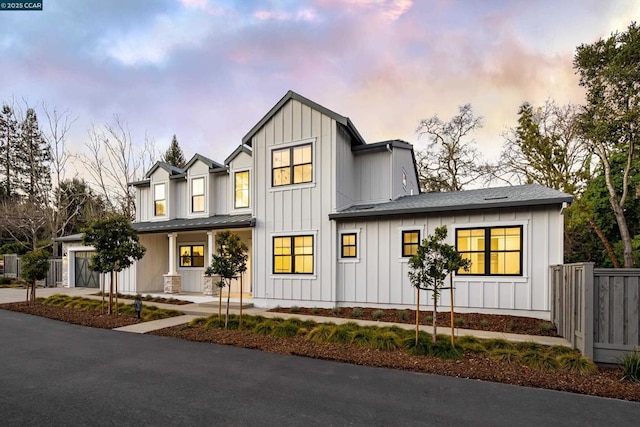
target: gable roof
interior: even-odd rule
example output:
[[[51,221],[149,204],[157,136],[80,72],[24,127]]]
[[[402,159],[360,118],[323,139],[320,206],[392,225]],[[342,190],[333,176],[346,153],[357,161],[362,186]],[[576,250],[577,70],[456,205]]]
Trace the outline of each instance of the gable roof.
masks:
[[[146,173],[145,177],[150,178],[153,173],[159,168],[161,168],[166,171],[167,171],[169,175],[178,175],[184,173],[184,170],[176,167],[165,162],[157,161],[151,169]]]
[[[571,195],[537,184],[489,188],[454,192],[432,193],[426,193],[410,196],[404,196],[392,201],[371,205],[373,204],[353,206],[337,213],[330,214],[329,219],[356,218],[440,212],[445,212],[469,210],[526,206],[557,205],[564,203],[570,203],[574,199]]]
[[[290,90],[289,90],[285,96],[242,138],[242,143],[251,146],[251,139],[289,100],[296,100],[305,105],[331,118],[341,125],[345,127],[348,132],[352,134],[357,145],[366,144],[363,137],[359,133],[349,118],[338,114]]]
[[[211,169],[223,168],[224,166],[207,157],[204,156],[196,153],[187,163],[184,168],[184,171],[188,170],[195,162],[199,160],[200,161],[204,163]]]
[[[241,153],[245,153],[249,155],[250,156],[252,156],[252,149],[248,146],[243,144],[239,146],[238,146],[230,156],[225,159],[224,164],[227,165]]]

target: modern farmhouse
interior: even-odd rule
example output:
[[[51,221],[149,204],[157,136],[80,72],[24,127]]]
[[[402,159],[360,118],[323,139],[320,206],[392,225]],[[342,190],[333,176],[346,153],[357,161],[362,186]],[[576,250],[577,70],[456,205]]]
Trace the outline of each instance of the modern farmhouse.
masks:
[[[249,298],[254,305],[263,307],[284,306],[333,307],[337,306],[414,307],[417,293],[408,280],[408,260],[422,239],[442,225],[449,227],[448,241],[473,262],[470,272],[454,274],[454,299],[456,310],[512,314],[548,318],[550,309],[549,266],[563,263],[563,209],[573,197],[537,184],[446,193],[420,193],[412,144],[397,140],[367,144],[348,117],[342,116],[290,90],[242,139],[242,144],[221,163],[197,154],[181,169],[158,161],[141,181],[131,183],[136,189],[136,218],[133,225],[147,251],[143,259],[121,274],[118,287],[125,292],[203,293],[204,270],[210,262],[217,232],[233,229],[249,247],[248,270],[231,286],[231,297]],[[65,286],[98,286],[97,276],[90,272],[86,264],[92,248],[80,246],[78,235],[64,238]],[[446,292],[441,303],[447,306],[450,300]],[[428,302],[426,294],[420,300]]]

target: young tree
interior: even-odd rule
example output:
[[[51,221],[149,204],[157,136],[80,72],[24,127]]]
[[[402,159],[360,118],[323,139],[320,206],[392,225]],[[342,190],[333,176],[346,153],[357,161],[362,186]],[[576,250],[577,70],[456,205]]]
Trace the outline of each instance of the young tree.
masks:
[[[601,161],[609,197],[609,202],[614,213],[623,247],[624,268],[633,268],[633,237],[630,232],[626,214],[627,204],[635,190],[630,184],[633,179],[633,166],[635,161],[639,135],[638,128],[640,121],[640,70],[638,63],[640,56],[640,28],[633,22],[625,32],[612,34],[609,38],[599,40],[592,44],[585,44],[578,46],[573,65],[580,77],[580,85],[586,89],[586,104],[583,111],[579,116],[579,123],[582,136],[591,143],[593,151]],[[611,167],[614,156],[623,156],[625,160],[622,170]],[[615,181],[620,178],[620,186],[616,188]]]
[[[50,266],[49,261],[50,254],[45,250],[41,248],[30,251],[21,257],[21,263],[22,261],[21,274],[22,278],[28,283],[27,288],[27,302],[31,305],[35,304],[36,294],[36,281],[45,279]]]
[[[572,194],[583,187],[591,172],[591,152],[578,133],[577,120],[577,107],[573,105],[559,106],[552,100],[547,100],[543,106],[536,108],[526,102],[521,105],[518,112],[518,126],[504,135],[505,141],[498,168],[502,179],[510,183],[536,183]]]
[[[92,270],[103,274],[110,273],[110,283],[108,313],[113,314],[114,274],[126,269],[143,257],[146,250],[139,242],[138,236],[131,226],[130,220],[127,216],[119,215],[112,215],[106,218],[95,220],[85,231],[82,238],[82,244],[95,248],[95,253],[92,257],[90,263]]]
[[[421,136],[427,136],[429,140],[426,150],[418,152],[417,159],[418,172],[421,187],[425,192],[456,191],[462,190],[466,186],[479,180],[486,172],[486,167],[479,162],[480,156],[474,145],[474,140],[467,140],[472,132],[482,127],[482,117],[474,115],[471,105],[459,106],[459,114],[455,116],[448,122],[444,122],[436,115],[421,121],[416,131]]]
[[[182,168],[186,165],[186,161],[182,150],[178,142],[176,135],[173,135],[173,137],[169,147],[165,153],[163,157],[163,161],[175,167]]]
[[[227,302],[225,322],[225,330],[228,324],[230,292],[231,281],[246,271],[247,254],[248,248],[246,244],[242,242],[237,234],[230,231],[224,231],[216,235],[217,253],[212,255],[211,269],[214,275],[218,275],[222,278],[219,285],[221,288],[228,286]]]
[[[437,331],[437,306],[441,291],[444,289],[445,278],[453,272],[462,269],[466,271],[470,266],[470,260],[463,258],[461,254],[457,252],[453,246],[443,242],[447,236],[447,229],[445,225],[435,229],[434,235],[430,235],[425,238],[417,249],[417,253],[409,259],[409,279],[412,285],[419,290],[431,290],[433,300],[433,343],[436,343]],[[416,343],[418,342],[419,324],[419,310],[416,310]]]

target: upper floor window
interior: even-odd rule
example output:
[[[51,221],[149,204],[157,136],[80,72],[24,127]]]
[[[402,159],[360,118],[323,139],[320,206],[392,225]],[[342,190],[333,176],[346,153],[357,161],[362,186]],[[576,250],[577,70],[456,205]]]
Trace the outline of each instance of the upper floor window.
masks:
[[[234,195],[234,206],[236,209],[241,208],[245,208],[249,207],[249,171],[243,171],[234,173],[234,184],[235,188]]]
[[[180,257],[180,267],[204,267],[204,245],[183,245],[179,247]]]
[[[420,230],[406,230],[402,232],[402,257],[410,257],[417,254],[417,250],[420,243]]]
[[[478,275],[522,275],[522,237],[523,229],[521,225],[512,227],[493,227],[462,229],[456,229],[456,250],[461,253],[463,257],[471,260],[471,266],[469,271],[458,271],[457,274]]]
[[[205,193],[204,189],[205,185],[204,181],[204,177],[199,177],[191,180],[191,204],[192,212],[205,212]]]
[[[303,183],[312,182],[312,144],[305,144],[303,145],[289,147],[272,151],[272,186],[279,186]]]
[[[273,274],[313,274],[313,270],[314,246],[313,242],[314,238],[311,234],[302,236],[279,236],[273,238]]]
[[[166,216],[166,186],[165,182],[160,184],[154,184],[154,216]]]

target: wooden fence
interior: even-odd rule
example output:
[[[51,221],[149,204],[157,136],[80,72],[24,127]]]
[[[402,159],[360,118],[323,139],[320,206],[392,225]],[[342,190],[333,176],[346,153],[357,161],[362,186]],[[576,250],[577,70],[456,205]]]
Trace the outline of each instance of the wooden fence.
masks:
[[[53,287],[62,286],[62,258],[51,258],[49,261],[50,266],[45,280],[36,282],[38,286]],[[21,258],[16,254],[3,254],[4,264],[4,272],[2,276],[12,278],[20,278],[21,270]]]
[[[640,269],[595,269],[592,262],[578,264],[558,265],[550,267],[550,277],[552,297],[552,320],[556,326],[559,334],[566,338],[577,349],[597,362],[608,363],[617,363],[625,353],[631,351],[640,345]]]

